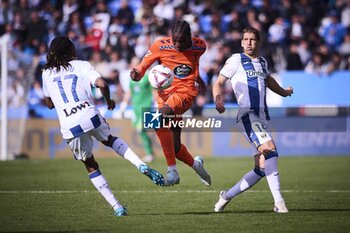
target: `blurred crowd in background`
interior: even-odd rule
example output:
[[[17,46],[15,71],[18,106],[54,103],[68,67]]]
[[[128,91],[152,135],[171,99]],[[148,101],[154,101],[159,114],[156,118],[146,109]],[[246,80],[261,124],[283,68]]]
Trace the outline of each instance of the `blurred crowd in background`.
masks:
[[[9,74],[9,107],[16,107],[26,104],[33,106],[42,103],[41,70],[46,61],[46,53],[51,40],[58,35],[68,35],[75,43],[79,59],[90,61],[111,86],[113,97],[117,102],[121,102],[124,92],[122,86],[129,78],[130,68],[135,66],[147,51],[154,40],[162,36],[168,36],[173,22],[177,19],[184,19],[190,23],[193,35],[204,39],[207,44],[207,52],[201,57],[200,74],[208,85],[207,95],[197,97],[197,105],[212,103],[211,84],[218,74],[225,61],[234,53],[241,52],[240,42],[242,29],[249,25],[261,30],[261,55],[268,59],[270,72],[277,73],[287,70],[303,70],[325,76],[336,70],[350,70],[350,0],[170,0],[6,0],[0,0],[0,35],[6,34],[10,37],[8,66]],[[234,94],[227,88],[227,101],[234,101]]]

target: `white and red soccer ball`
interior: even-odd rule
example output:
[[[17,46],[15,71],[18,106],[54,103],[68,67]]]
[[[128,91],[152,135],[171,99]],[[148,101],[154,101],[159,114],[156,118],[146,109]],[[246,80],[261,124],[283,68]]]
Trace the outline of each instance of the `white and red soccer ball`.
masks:
[[[163,65],[157,65],[153,67],[152,67],[150,71],[149,70],[148,78],[150,83],[152,87],[158,90],[162,90],[168,88],[172,83],[174,79],[174,77],[173,73],[171,69]]]

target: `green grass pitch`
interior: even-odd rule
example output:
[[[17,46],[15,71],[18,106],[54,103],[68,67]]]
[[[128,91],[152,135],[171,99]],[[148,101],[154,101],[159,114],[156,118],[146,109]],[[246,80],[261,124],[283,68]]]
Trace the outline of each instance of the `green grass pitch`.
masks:
[[[213,184],[209,187],[203,186],[193,170],[178,162],[178,167],[181,177],[180,185],[165,188],[156,186],[133,166],[123,159],[97,159],[102,172],[107,179],[116,196],[122,203],[127,205],[129,216],[118,218],[113,216],[113,210],[97,192],[89,180],[82,163],[70,159],[12,161],[0,162],[0,232],[133,232],[137,233],[152,232],[172,233],[185,232],[191,233],[196,232],[205,233],[226,232],[350,232],[350,180],[349,175],[350,157],[282,157],[279,161],[279,169],[281,177],[281,188],[290,212],[286,214],[276,214],[272,212],[273,201],[265,178],[248,191],[232,200],[223,213],[213,213],[213,208],[218,198],[219,191],[230,187],[241,178],[243,174],[253,168],[252,158],[205,158],[205,164],[212,177]],[[164,159],[158,158],[151,166],[164,173],[166,168]]]

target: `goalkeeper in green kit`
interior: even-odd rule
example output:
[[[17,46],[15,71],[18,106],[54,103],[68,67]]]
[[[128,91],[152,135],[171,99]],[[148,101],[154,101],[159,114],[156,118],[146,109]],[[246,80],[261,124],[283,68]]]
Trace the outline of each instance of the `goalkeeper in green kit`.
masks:
[[[141,159],[145,162],[152,162],[155,158],[153,154],[152,143],[151,139],[143,128],[143,119],[142,115],[146,108],[151,108],[153,103],[153,89],[148,80],[148,73],[146,73],[144,77],[138,82],[130,80],[129,87],[126,91],[121,104],[120,105],[119,111],[122,115],[128,105],[129,100],[133,108],[134,116],[132,124],[141,138],[142,142],[146,155]]]

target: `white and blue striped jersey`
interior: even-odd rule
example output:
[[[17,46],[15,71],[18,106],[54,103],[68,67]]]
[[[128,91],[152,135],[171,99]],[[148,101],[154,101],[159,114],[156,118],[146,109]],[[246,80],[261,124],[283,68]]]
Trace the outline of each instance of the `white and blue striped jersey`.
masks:
[[[85,132],[98,127],[101,123],[98,109],[95,107],[91,89],[91,85],[95,85],[96,80],[101,76],[89,62],[77,60],[70,61],[71,66],[67,70],[62,68],[57,73],[56,69],[49,70],[49,69],[44,70],[42,74],[43,84],[43,92],[46,97],[50,97],[56,109],[59,119],[62,134],[64,139],[70,139],[79,136]]]
[[[220,74],[229,79],[230,79],[237,101],[238,101],[239,109],[237,117],[238,122],[243,116],[249,112],[254,112],[258,117],[266,120],[270,119],[268,112],[266,101],[266,79],[270,74],[268,70],[268,65],[266,60],[262,57],[252,59],[248,56],[242,53],[236,53],[231,56],[226,62],[223,68],[221,69]]]

